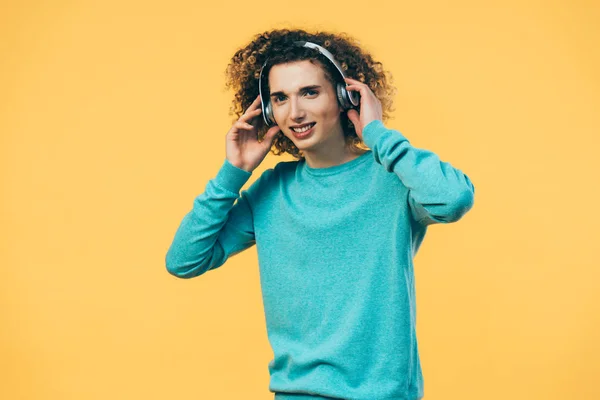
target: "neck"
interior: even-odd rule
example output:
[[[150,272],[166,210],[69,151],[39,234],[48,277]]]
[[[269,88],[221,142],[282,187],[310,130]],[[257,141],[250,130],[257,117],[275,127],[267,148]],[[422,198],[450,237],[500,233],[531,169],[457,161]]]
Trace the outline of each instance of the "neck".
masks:
[[[345,143],[343,134],[339,135],[331,135],[332,141],[325,143],[319,148],[304,152],[304,155],[307,165],[312,168],[325,168],[342,164],[352,160],[365,153],[367,150],[354,149],[349,145]]]

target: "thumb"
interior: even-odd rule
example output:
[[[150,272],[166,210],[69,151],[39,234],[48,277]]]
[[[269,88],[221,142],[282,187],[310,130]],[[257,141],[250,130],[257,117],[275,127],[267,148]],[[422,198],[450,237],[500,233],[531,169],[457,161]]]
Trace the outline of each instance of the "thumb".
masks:
[[[271,143],[274,139],[276,135],[280,132],[280,130],[279,126],[276,125],[276,126],[270,128],[265,135],[265,140],[269,141]]]
[[[356,127],[360,126],[359,119],[359,115],[357,111],[353,109],[352,109],[347,112],[348,119],[354,124],[355,128]]]

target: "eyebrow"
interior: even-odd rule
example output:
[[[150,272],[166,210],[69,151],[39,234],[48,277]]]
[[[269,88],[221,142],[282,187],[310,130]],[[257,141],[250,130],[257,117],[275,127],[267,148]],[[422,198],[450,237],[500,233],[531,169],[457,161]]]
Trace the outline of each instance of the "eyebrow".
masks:
[[[302,92],[307,90],[321,88],[321,86],[319,85],[310,85],[308,86],[307,86],[300,88],[299,92]],[[270,97],[278,96],[280,95],[284,95],[286,94],[282,91],[278,91],[276,92],[272,92],[270,95]]]

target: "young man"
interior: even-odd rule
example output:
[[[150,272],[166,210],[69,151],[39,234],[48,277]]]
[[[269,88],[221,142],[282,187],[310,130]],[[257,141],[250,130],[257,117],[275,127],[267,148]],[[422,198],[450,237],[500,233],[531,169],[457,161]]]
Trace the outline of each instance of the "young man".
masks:
[[[255,122],[262,114],[260,95],[229,131],[227,137],[227,157],[217,174],[195,200],[193,208],[183,219],[166,257],[167,271],[180,278],[191,278],[220,267],[230,257],[256,244],[260,271],[260,279],[269,340],[275,356],[268,366],[271,378],[269,387],[277,400],[306,399],[415,400],[424,397],[423,381],[416,336],[416,312],[413,259],[430,224],[457,222],[473,205],[475,188],[468,177],[432,152],[413,147],[404,135],[383,125],[381,103],[367,84],[344,76],[347,91],[360,93],[360,109],[345,110],[340,106],[334,85],[325,72],[323,61],[308,59],[274,64],[268,72],[269,96],[276,125],[270,128],[262,142],[258,142]],[[282,162],[264,172],[246,191],[239,191],[269,151],[276,134],[285,135],[305,156],[299,161]],[[371,150],[357,151],[345,138],[340,116],[346,111],[358,135]],[[305,132],[301,126],[314,125]]]

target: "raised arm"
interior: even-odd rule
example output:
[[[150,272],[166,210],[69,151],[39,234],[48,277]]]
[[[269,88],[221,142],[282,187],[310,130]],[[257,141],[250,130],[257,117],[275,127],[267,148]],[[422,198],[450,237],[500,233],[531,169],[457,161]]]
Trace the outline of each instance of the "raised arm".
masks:
[[[435,153],[424,149],[413,147],[406,138],[398,131],[386,128],[381,120],[373,120],[364,127],[362,133],[364,143],[372,149],[376,162],[380,164],[389,172],[394,172],[409,190],[409,206],[414,219],[424,225],[456,222],[468,211],[472,208],[474,201],[474,186],[468,176],[447,162],[442,161]]]
[[[254,226],[249,198],[259,179],[246,191],[239,192],[254,170],[262,162],[269,151],[279,127],[274,125],[266,132],[262,141],[258,141],[258,125],[261,121],[260,95],[253,102],[232,126],[225,137],[226,145],[226,158],[215,178],[209,181],[204,192],[196,198],[192,210],[183,218],[165,258],[168,273],[181,278],[191,278],[202,274],[209,270],[218,268],[230,257],[255,244]],[[264,172],[270,173],[271,169]]]
[[[227,259],[255,244],[255,240],[252,214],[248,199],[248,191],[239,192],[252,173],[236,167],[226,159],[216,176],[208,182],[204,192],[195,198],[192,210],[185,215],[176,232],[165,259],[168,272],[173,275],[182,278],[191,278],[202,274],[209,270],[215,269],[224,264]]]

